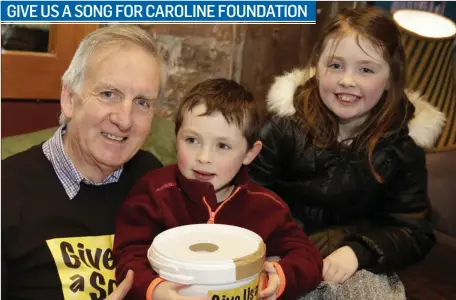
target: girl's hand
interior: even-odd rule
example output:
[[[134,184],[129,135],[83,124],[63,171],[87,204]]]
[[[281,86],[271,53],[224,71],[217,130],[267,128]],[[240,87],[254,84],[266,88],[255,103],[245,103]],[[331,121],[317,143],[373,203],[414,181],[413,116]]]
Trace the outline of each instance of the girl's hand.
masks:
[[[329,283],[337,283],[337,284],[345,282],[348,279],[357,271],[358,267],[358,260],[354,252],[351,247],[347,246],[343,246],[333,252],[323,260],[323,280]]]

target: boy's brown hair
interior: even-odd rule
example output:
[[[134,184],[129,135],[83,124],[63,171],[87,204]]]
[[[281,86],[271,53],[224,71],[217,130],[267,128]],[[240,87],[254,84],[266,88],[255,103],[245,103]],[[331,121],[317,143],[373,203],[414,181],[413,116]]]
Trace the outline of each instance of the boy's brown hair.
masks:
[[[232,80],[219,78],[205,80],[193,87],[186,95],[180,104],[178,110],[175,123],[175,134],[177,134],[183,122],[184,114],[200,104],[206,105],[206,112],[200,116],[210,115],[215,112],[220,112],[229,124],[234,123],[241,129],[250,149],[259,138],[262,120],[262,110],[258,102],[254,98],[252,94],[241,85]]]

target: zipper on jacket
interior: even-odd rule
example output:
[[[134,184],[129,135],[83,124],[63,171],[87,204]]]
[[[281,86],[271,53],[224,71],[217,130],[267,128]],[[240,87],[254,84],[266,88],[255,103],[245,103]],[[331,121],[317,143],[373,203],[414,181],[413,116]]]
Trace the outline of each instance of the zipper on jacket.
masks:
[[[240,189],[240,187],[237,187],[235,191],[217,208],[215,212],[213,212],[210,206],[207,202],[205,196],[203,196],[203,201],[205,204],[208,210],[209,214],[209,218],[207,222],[209,224],[214,224],[216,215],[227,202],[231,200],[234,196]]]
[[[210,211],[210,217],[207,223],[210,224],[214,224],[215,216],[215,212]]]

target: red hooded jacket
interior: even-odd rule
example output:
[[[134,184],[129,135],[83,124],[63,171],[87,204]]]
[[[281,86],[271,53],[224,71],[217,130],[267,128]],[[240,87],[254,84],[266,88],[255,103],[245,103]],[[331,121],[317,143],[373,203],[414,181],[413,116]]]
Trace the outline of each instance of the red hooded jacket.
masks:
[[[147,251],[156,235],[167,229],[189,224],[212,223],[232,225],[246,228],[260,235],[266,244],[266,256],[280,256],[281,260],[275,266],[281,279],[280,299],[294,299],[317,287],[322,278],[322,259],[317,249],[293,220],[288,207],[276,194],[250,181],[246,167],[242,167],[233,181],[235,188],[230,197],[221,203],[217,203],[216,195],[212,184],[195,180],[186,179],[180,172],[175,164],[160,169],[150,171],[138,182],[122,205],[117,219],[114,246],[114,258],[116,262],[116,275],[118,282],[124,279],[129,268],[134,271],[134,282],[127,299],[151,299],[152,290],[162,281],[150,266],[147,256]]]

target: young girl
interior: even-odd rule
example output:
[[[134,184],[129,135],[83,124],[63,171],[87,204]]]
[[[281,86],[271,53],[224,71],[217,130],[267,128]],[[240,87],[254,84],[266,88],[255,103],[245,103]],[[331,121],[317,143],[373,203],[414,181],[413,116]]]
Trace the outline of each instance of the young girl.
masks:
[[[405,59],[398,29],[391,17],[376,8],[342,10],[329,25],[317,43],[307,69],[294,71],[276,79],[268,95],[268,109],[272,116],[262,130],[263,151],[250,167],[250,174],[253,180],[273,190],[287,201],[295,218],[299,220],[324,257],[323,280],[322,287],[306,297],[310,299],[398,299],[405,297],[403,287],[396,277],[374,274],[389,274],[419,261],[427,254],[435,242],[430,220],[430,205],[427,195],[427,179],[424,147],[431,147],[440,133],[445,120],[443,114],[412,93],[405,93]]]

